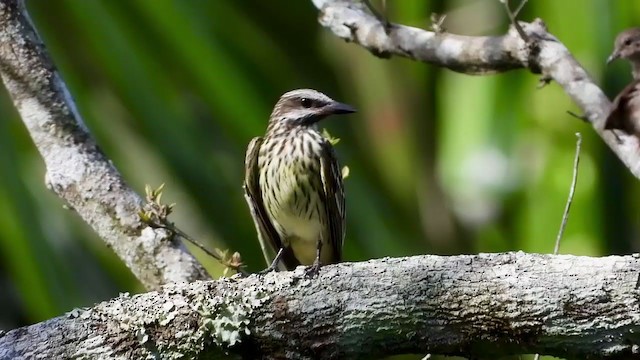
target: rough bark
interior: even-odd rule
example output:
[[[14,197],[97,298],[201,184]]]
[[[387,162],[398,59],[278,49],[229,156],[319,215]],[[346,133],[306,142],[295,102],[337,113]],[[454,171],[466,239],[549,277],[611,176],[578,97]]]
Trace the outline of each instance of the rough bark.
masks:
[[[65,201],[69,207],[79,214],[114,251],[148,289],[153,289],[165,283],[209,278],[205,271],[190,253],[165,230],[150,228],[140,221],[138,215],[142,200],[126,183],[92,138],[76,109],[71,97],[28,18],[23,1],[15,0],[1,0],[0,5],[0,76],[45,163],[47,186]]]
[[[625,359],[640,356],[640,292],[638,288],[640,261],[636,256],[598,258],[513,253],[447,257],[427,256],[326,266],[317,279],[306,279],[301,271],[238,279],[174,284],[146,294],[120,297],[88,309],[76,310],[57,318],[0,335],[0,359],[42,358],[121,359],[150,357],[207,359],[226,354],[249,357],[302,359],[325,358],[369,358],[402,353],[434,353],[481,357],[534,352],[576,359]],[[137,217],[142,199],[131,190],[92,139],[28,19],[21,0],[0,0],[0,75],[47,166],[47,185],[77,211],[114,250],[148,288],[157,288],[160,284],[208,278],[201,266],[163,230],[148,228]],[[356,42],[380,56],[400,55],[465,73],[486,74],[526,67],[556,81],[586,114],[596,130],[636,176],[640,176],[637,139],[620,134],[621,142],[602,128],[611,103],[563,45],[549,34],[540,20],[523,26],[530,41],[526,42],[513,30],[500,37],[467,37],[395,25],[388,32],[358,1],[312,0],[322,12],[321,23],[345,40]]]
[[[377,56],[384,57],[395,55],[447,68],[461,73],[483,75],[492,74],[523,68],[542,74],[542,81],[546,82],[552,80],[558,83],[584,113],[593,128],[621,160],[634,176],[640,179],[640,143],[637,137],[632,134],[617,132],[619,139],[610,130],[604,130],[604,124],[611,107],[610,101],[563,44],[550,34],[542,20],[538,19],[531,23],[520,23],[529,41],[524,40],[512,26],[509,32],[502,36],[464,36],[443,32],[434,32],[412,27],[394,24],[387,30],[382,22],[369,11],[361,0],[311,0],[320,11],[319,22],[341,39],[362,46]]]
[[[500,355],[537,352],[571,359],[627,359],[640,356],[640,292],[638,288],[639,256],[584,257],[507,253],[454,256],[450,257],[432,256],[376,260],[324,267],[317,279],[307,279],[302,270],[236,279],[168,285],[158,291],[134,296],[125,296],[39,324],[11,331],[0,339],[0,358],[20,359],[36,354],[49,358],[67,357],[100,359],[137,358],[158,354],[163,358],[211,358],[224,352],[251,358],[301,359],[368,359],[403,353],[432,353],[495,358]]]

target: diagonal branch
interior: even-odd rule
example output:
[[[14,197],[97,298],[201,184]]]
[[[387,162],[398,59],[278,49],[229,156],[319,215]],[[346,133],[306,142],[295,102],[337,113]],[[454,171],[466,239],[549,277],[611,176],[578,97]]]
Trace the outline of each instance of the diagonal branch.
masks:
[[[249,358],[308,359],[379,358],[387,355],[409,353],[460,355],[475,358],[494,358],[504,355],[536,352],[570,359],[628,359],[636,356],[640,342],[640,292],[636,286],[640,267],[638,256],[585,257],[519,253],[450,256],[425,256],[376,260],[323,267],[319,277],[313,280],[305,279],[303,269],[244,278],[168,285],[158,291],[134,296],[125,295],[85,310],[76,310],[64,316],[0,335],[0,358],[14,358],[36,354],[44,358],[87,358],[98,359],[159,357],[166,358],[211,358],[226,351]]]
[[[46,184],[86,221],[149,290],[169,282],[190,281],[209,278],[205,271],[180,243],[173,240],[170,232],[163,229],[153,229],[142,223],[137,215],[143,201],[125,182],[92,138],[78,113],[74,103],[31,23],[23,2],[19,0],[0,0],[0,76],[45,163],[46,169]]]
[[[618,140],[612,132],[603,129],[605,121],[611,107],[609,99],[593,81],[585,70],[575,59],[566,47],[547,31],[545,24],[539,19],[529,23],[519,22],[529,41],[525,42],[513,28],[504,36],[464,36],[447,33],[437,33],[412,27],[394,24],[388,33],[378,19],[370,13],[360,0],[311,0],[320,11],[319,23],[343,40],[357,44],[367,49],[377,56],[386,57],[396,55],[447,68],[461,73],[485,75],[523,68],[527,68],[536,73],[541,73],[544,81],[553,80],[558,83],[584,113],[594,129],[621,160],[634,176],[640,179],[640,143],[635,136],[622,134]]]

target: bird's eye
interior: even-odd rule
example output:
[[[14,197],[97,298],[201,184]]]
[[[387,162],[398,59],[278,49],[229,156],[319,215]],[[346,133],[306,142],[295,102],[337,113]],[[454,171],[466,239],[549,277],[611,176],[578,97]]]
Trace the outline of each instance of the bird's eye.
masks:
[[[632,42],[631,39],[626,39],[623,44],[626,46],[629,46],[631,43]]]
[[[301,105],[305,108],[310,108],[312,105],[312,101],[310,99],[306,98],[302,98],[301,101]]]

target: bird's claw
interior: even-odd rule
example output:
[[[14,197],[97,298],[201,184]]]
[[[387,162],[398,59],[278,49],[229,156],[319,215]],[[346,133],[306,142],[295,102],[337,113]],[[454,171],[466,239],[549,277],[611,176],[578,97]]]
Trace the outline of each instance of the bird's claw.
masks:
[[[321,265],[320,261],[316,259],[313,264],[305,269],[305,276],[309,278],[313,278],[318,276],[321,266]]]

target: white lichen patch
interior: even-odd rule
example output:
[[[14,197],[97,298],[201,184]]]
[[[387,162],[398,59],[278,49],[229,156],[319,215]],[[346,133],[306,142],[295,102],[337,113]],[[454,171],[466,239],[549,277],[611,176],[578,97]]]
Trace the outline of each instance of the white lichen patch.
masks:
[[[465,49],[468,44],[460,39],[453,37],[442,39],[440,46],[435,48],[435,56],[440,59],[445,59],[449,58],[454,59],[459,58]]]
[[[249,286],[235,286],[234,280],[220,280],[221,292],[222,296],[211,296],[200,294],[200,298],[195,301],[195,308],[202,316],[200,331],[207,332],[215,344],[225,347],[229,347],[241,342],[242,336],[250,334],[249,327],[253,312],[268,300],[273,293],[291,283],[293,277],[279,276],[273,272],[260,277],[261,282],[254,282]]]
[[[87,165],[84,158],[79,156],[77,148],[62,145],[56,143],[48,144],[47,153],[43,154],[47,168],[47,172],[45,176],[45,182],[50,188],[56,191],[63,191],[75,184],[82,182],[87,172]],[[83,194],[86,198],[91,194]]]
[[[99,346],[104,350],[111,346],[109,350],[116,354],[125,353],[143,358],[158,352],[168,359],[189,358],[200,352],[210,344],[214,344],[224,349],[234,346],[250,333],[250,324],[255,311],[262,306],[278,290],[288,286],[295,277],[272,273],[263,276],[244,279],[221,279],[214,283],[200,282],[166,285],[157,293],[150,293],[132,296],[125,294],[109,302],[101,304],[90,310],[83,312],[77,312],[71,315],[89,320],[93,327],[100,328],[100,333],[119,334],[117,342],[112,342],[113,338],[105,338]],[[134,343],[135,353],[128,352]]]

